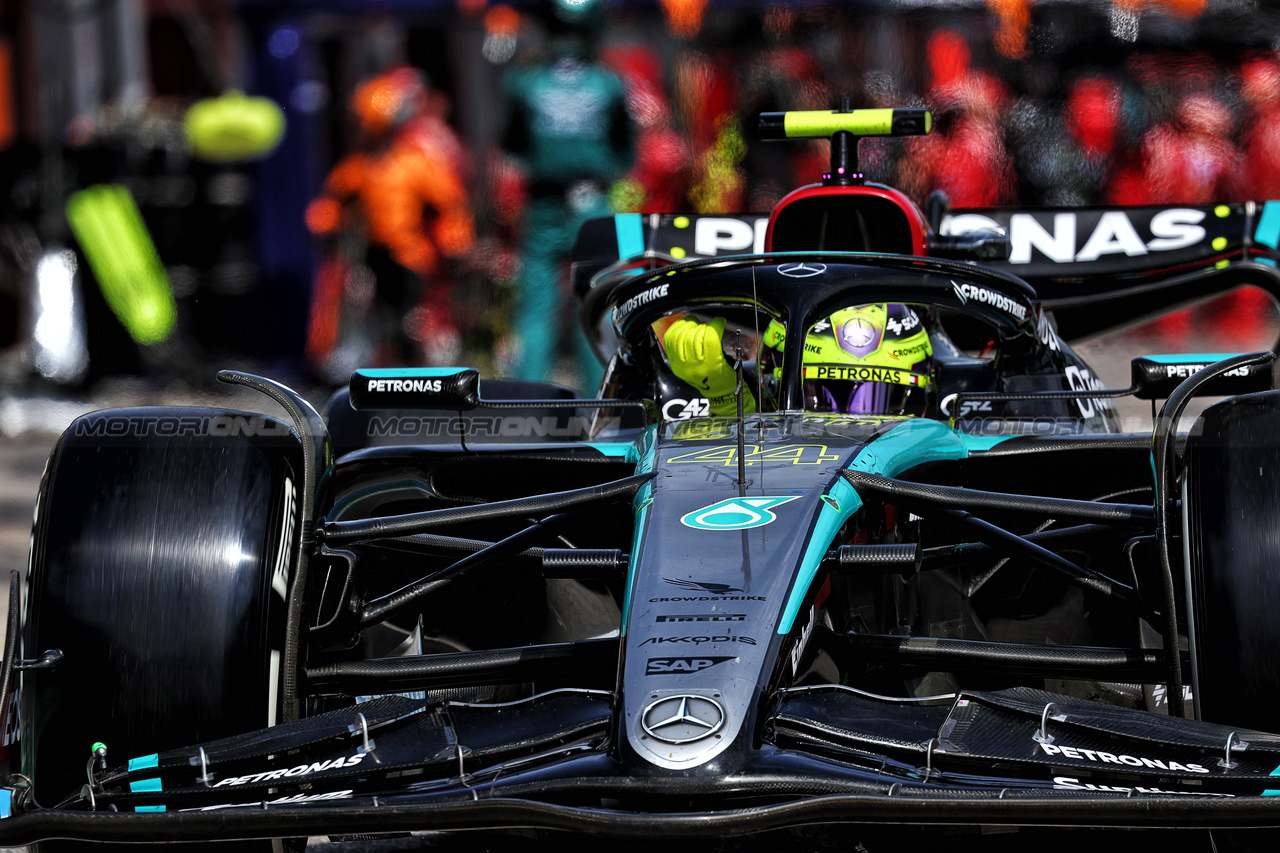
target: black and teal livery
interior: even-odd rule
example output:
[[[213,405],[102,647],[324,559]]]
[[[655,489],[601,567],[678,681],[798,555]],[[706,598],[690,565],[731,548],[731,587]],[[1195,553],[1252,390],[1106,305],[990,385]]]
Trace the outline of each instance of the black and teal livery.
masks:
[[[297,392],[257,376],[221,374],[272,399],[288,420],[184,406],[108,411],[79,418],[57,445],[42,487],[25,590],[13,586],[0,692],[7,700],[0,843],[208,841],[261,851],[299,837],[409,835],[435,849],[563,849],[569,837],[631,850],[663,845],[754,851],[981,841],[1064,850],[1176,827],[1178,847],[1265,843],[1280,826],[1276,601],[1280,601],[1280,394],[1269,389],[1273,352],[1135,358],[1131,388],[1106,389],[1068,342],[1078,333],[1252,279],[1272,289],[1278,218],[1272,206],[1231,205],[1138,211],[954,212],[952,235],[898,192],[852,173],[858,136],[928,132],[928,113],[839,111],[769,117],[784,137],[833,136],[832,174],[787,196],[768,217],[628,214],[587,224],[574,255],[582,322],[607,367],[598,396],[456,368],[360,369],[319,415]],[[818,411],[803,360],[809,336],[846,308],[871,303],[909,304],[932,345],[883,356],[929,372],[920,411]],[[706,390],[675,374],[661,330],[689,318],[716,330],[738,414],[712,416]],[[1148,428],[1122,433],[1111,401],[1128,394],[1164,402]],[[1193,395],[1228,395],[1183,432],[1179,416]]]

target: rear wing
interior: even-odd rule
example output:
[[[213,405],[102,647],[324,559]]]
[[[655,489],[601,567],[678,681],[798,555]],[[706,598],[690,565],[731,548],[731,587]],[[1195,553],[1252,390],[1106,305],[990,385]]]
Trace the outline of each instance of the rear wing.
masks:
[[[1072,340],[1245,285],[1259,286],[1280,301],[1280,250],[1280,201],[1207,205],[1131,207],[1092,207],[1072,209],[989,209],[957,210],[942,218],[940,232],[948,236],[997,226],[1009,234],[1010,252],[1008,261],[989,261],[985,264],[1018,275],[1032,284],[1046,309],[1053,311],[1061,336]]]
[[[1009,234],[1010,252],[1008,261],[985,260],[982,264],[1016,275],[1032,284],[1045,308],[1053,313],[1060,336],[1072,341],[1246,285],[1258,286],[1280,300],[1280,200],[1212,205],[1014,209],[958,209],[943,217],[937,233],[945,237],[998,228]],[[630,271],[698,258],[764,252],[769,216],[749,213],[705,215],[666,213],[662,214],[623,214],[590,220],[581,228],[572,253],[572,287],[581,304],[583,331],[603,358],[612,348],[612,333],[603,309],[606,292]]]

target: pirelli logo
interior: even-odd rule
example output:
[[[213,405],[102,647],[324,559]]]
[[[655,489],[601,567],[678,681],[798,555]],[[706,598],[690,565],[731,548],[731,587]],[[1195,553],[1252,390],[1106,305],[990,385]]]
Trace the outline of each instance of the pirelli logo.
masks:
[[[876,381],[908,386],[925,387],[929,385],[930,379],[927,375],[900,369],[882,367],[855,365],[805,365],[803,372],[805,379],[843,381]]]
[[[658,615],[655,621],[659,623],[695,623],[718,622],[744,622],[747,618],[746,614],[724,613],[711,613],[709,614],[666,614]]]

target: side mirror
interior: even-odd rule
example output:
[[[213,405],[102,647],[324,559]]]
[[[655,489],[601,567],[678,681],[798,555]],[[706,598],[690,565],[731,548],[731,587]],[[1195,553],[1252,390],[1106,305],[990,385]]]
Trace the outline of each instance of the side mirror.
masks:
[[[400,368],[378,369],[369,368],[356,370],[349,381],[350,405],[356,409],[442,409],[467,411],[479,406],[479,371],[473,368]]]
[[[1180,354],[1176,355],[1149,355],[1134,358],[1131,363],[1131,375],[1134,397],[1145,400],[1167,399],[1180,383],[1203,368],[1236,354]],[[1196,393],[1201,396],[1224,396],[1272,390],[1272,366],[1268,363],[1240,367],[1212,379]]]
[[[936,233],[941,231],[943,219],[950,210],[951,206],[949,199],[945,192],[935,189],[929,195],[926,201],[926,215],[930,230]]]
[[[928,249],[931,256],[948,259],[978,261],[1004,261],[1009,258],[1011,247],[1010,239],[1006,230],[1002,228],[985,228],[952,235],[942,235],[935,232],[928,235]]]

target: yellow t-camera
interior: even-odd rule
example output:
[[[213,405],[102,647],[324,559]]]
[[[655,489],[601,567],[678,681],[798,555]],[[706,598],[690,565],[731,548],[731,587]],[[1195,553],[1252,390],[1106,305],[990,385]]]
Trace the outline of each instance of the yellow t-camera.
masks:
[[[759,133],[762,140],[778,140],[804,138],[826,138],[843,131],[858,137],[923,135],[930,132],[933,119],[929,110],[917,108],[887,108],[883,109],[857,109],[849,111],[804,111],[762,112],[759,117]]]

